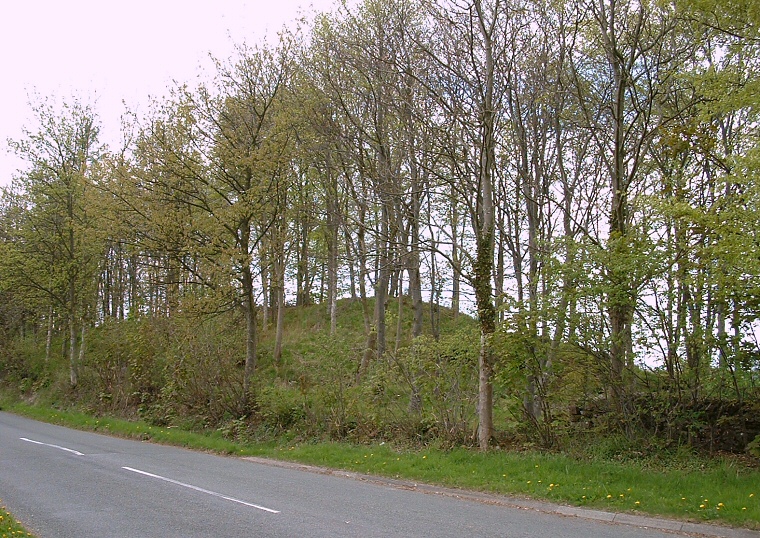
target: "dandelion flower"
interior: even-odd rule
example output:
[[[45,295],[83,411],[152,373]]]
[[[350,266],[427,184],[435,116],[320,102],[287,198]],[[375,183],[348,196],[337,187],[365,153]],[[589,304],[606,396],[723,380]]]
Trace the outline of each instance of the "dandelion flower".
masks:
[[[720,508],[724,507],[724,503],[720,502],[717,506]]]
[[[639,506],[641,504],[640,501],[636,501],[635,504],[637,506]]]
[[[705,504],[700,504],[700,509],[704,509],[705,508]]]
[[[607,496],[607,499],[611,499],[612,497],[611,493],[610,495],[609,493]]]

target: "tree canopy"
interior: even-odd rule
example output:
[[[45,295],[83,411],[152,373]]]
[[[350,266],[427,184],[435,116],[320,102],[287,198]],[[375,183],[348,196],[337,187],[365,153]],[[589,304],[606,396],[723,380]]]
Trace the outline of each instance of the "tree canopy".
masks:
[[[364,0],[353,10],[344,5],[318,16],[296,36],[284,31],[277,43],[241,44],[204,85],[177,87],[131,127],[135,135],[118,152],[98,144],[98,118],[79,101],[57,108],[39,103],[36,126],[12,147],[30,166],[5,192],[0,207],[0,291],[3,295],[1,346],[39,328],[51,339],[65,331],[71,386],[77,386],[89,329],[136,320],[174,320],[191,314],[207,318],[228,313],[245,328],[236,378],[224,386],[237,414],[253,414],[257,373],[261,364],[282,366],[285,308],[319,303],[328,309],[331,335],[337,334],[337,300],[349,298],[361,304],[364,344],[350,353],[356,386],[377,383],[372,365],[411,354],[426,358],[441,338],[440,311],[473,316],[478,320],[478,360],[467,401],[477,400],[477,444],[486,450],[499,431],[498,406],[517,402],[521,419],[551,445],[567,409],[605,402],[618,428],[636,428],[642,395],[664,395],[676,408],[714,397],[741,400],[758,396],[760,306],[760,122],[760,11],[755,2],[622,0]],[[410,413],[421,413],[434,359],[418,359],[422,367],[405,369]],[[272,326],[276,335],[273,348],[262,351],[258,341]]]

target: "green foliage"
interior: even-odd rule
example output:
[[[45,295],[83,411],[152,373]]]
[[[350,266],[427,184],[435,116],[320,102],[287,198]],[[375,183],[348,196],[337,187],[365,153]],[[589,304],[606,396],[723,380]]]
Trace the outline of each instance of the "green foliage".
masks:
[[[747,445],[747,452],[755,457],[760,458],[760,434],[758,434],[752,442]]]
[[[91,378],[88,388],[101,403],[103,411],[128,413],[130,409],[137,409],[140,413],[145,405],[157,399],[165,381],[163,374],[166,340],[160,321],[136,320],[127,320],[120,322],[110,320],[90,332],[87,343],[86,362],[82,365],[83,373]]]
[[[599,394],[604,386],[596,372],[600,371],[598,361],[582,349],[562,341],[552,341],[548,336],[539,334],[537,328],[542,324],[541,313],[531,314],[524,309],[513,313],[506,313],[506,318],[493,338],[493,346],[498,358],[495,382],[496,392],[501,398],[500,406],[507,412],[512,422],[518,425],[517,431],[526,432],[529,438],[548,448],[555,446],[560,443],[577,428],[580,418],[575,411],[580,405]]]
[[[395,354],[390,353],[385,362],[376,365],[368,382],[371,386],[375,405],[396,412],[398,417],[406,415],[422,442],[434,438],[449,444],[470,444],[473,431],[477,399],[477,371],[479,335],[475,326],[444,335],[438,341],[428,336],[418,337],[407,347],[401,349]]]
[[[305,403],[303,395],[287,386],[268,385],[257,390],[255,399],[256,413],[256,418],[264,428],[276,434],[280,432],[286,431],[303,422],[306,416]]]
[[[167,342],[165,365],[163,371],[163,386],[158,399],[148,412],[161,412],[165,416],[156,416],[156,420],[168,420],[173,416],[197,416],[203,424],[213,425],[228,416],[240,416],[246,412],[240,408],[242,389],[241,369],[244,356],[244,341],[238,328],[223,316],[205,320],[192,317],[180,318],[171,323],[166,334]]]

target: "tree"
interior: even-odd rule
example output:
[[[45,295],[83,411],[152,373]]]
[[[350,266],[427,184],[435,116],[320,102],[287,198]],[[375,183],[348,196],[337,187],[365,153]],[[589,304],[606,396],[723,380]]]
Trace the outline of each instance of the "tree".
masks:
[[[78,380],[78,363],[81,352],[76,351],[80,331],[79,347],[83,350],[85,321],[94,307],[97,269],[101,253],[101,244],[96,233],[96,216],[92,212],[98,171],[97,163],[104,150],[98,143],[98,126],[96,117],[90,108],[76,100],[57,109],[49,103],[38,104],[35,109],[39,131],[27,131],[24,140],[11,142],[14,151],[30,165],[30,170],[18,179],[24,210],[13,246],[11,264],[5,267],[16,286],[34,296],[45,298],[53,308],[62,310],[65,314],[69,337],[68,351],[71,387],[76,387]]]
[[[426,83],[434,93],[450,130],[445,135],[443,152],[452,159],[452,167],[458,177],[453,178],[459,184],[454,187],[468,203],[475,245],[471,282],[475,293],[481,336],[479,359],[478,439],[481,449],[487,450],[493,434],[493,387],[494,355],[490,342],[496,329],[496,314],[493,283],[495,227],[495,201],[494,180],[499,121],[502,116],[503,96],[507,83],[502,74],[509,72],[512,6],[499,2],[474,0],[463,4],[453,2],[444,6],[427,6],[435,22],[438,41],[428,48],[428,53],[439,69]],[[471,147],[460,152],[460,144],[449,145],[451,131],[460,133]]]

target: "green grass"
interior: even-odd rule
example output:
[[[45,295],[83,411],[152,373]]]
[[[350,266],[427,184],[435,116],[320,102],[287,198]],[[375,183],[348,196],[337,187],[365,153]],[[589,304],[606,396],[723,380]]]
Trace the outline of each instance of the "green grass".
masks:
[[[0,500],[0,538],[9,538],[30,537],[34,536],[23,527],[7,510],[2,504],[2,500]]]
[[[219,432],[199,433],[106,417],[94,417],[83,413],[7,402],[4,409],[36,419],[82,429],[226,454],[267,457],[363,473],[506,495],[520,496],[598,509],[661,516],[760,529],[760,471],[730,459],[700,459],[688,454],[674,454],[656,464],[652,462],[585,460],[534,451],[517,452],[500,450],[483,453],[462,448],[450,450],[427,449],[410,451],[384,444],[369,446],[322,442],[314,442],[284,445],[272,442],[263,444],[237,443],[224,438]]]

